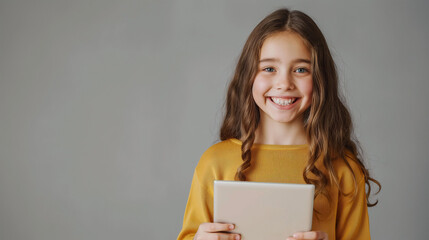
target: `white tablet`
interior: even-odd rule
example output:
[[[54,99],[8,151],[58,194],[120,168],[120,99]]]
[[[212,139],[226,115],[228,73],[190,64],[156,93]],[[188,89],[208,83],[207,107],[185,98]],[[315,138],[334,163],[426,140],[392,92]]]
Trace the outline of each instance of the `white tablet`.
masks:
[[[235,224],[236,228],[232,232],[241,234],[243,240],[259,240],[263,239],[278,240],[283,240],[294,233],[300,231],[311,231],[313,210],[314,185],[308,184],[263,183],[259,182],[229,181],[224,181],[214,180],[214,222],[229,223]]]

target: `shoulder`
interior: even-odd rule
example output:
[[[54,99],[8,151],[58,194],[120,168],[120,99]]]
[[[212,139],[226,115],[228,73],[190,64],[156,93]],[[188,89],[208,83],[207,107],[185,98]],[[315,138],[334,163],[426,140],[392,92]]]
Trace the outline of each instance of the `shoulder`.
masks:
[[[345,191],[353,191],[356,185],[361,185],[364,180],[365,180],[365,176],[362,168],[364,167],[361,161],[355,155],[350,152],[346,152],[346,156],[343,158],[338,158],[333,161],[333,166],[338,179],[338,182],[341,188]]]
[[[241,145],[234,139],[229,139],[217,143],[208,148],[202,155],[200,160],[199,165],[212,164],[214,163],[212,162],[222,161],[226,159],[230,159],[231,157],[235,157],[237,153],[241,154]]]
[[[234,139],[229,139],[217,143],[208,148],[202,155],[198,164],[196,168],[196,171],[199,176],[212,176],[216,179],[224,178],[223,175],[227,172],[235,171],[242,161],[241,158],[241,146],[239,141]]]

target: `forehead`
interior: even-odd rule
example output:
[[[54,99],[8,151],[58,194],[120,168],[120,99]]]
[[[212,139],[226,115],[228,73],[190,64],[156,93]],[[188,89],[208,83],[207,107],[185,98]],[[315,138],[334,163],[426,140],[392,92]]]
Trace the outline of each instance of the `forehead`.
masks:
[[[279,58],[283,60],[292,60],[298,58],[306,59],[311,60],[311,52],[309,48],[306,43],[300,35],[294,32],[288,31],[283,31],[271,35],[264,41],[262,46],[260,55],[260,59],[269,58]]]

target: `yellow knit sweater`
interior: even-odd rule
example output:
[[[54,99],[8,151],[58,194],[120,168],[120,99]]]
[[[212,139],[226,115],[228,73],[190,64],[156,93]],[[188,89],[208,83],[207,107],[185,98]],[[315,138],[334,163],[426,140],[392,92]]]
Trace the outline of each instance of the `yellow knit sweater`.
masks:
[[[340,188],[349,195],[342,195],[334,183],[329,187],[330,201],[323,197],[316,197],[313,208],[320,214],[313,213],[312,230],[318,230],[327,232],[330,240],[339,239],[370,240],[369,224],[366,200],[364,176],[356,163],[351,159],[347,159],[355,175],[357,186],[357,196],[353,198],[355,191],[355,182],[352,173],[343,159],[337,159],[332,163],[339,180]],[[213,221],[213,180],[233,180],[237,169],[242,162],[241,155],[241,141],[234,139],[230,139],[218,143],[209,148],[202,156],[195,170],[184,216],[182,229],[177,240],[192,240],[200,224]],[[307,145],[272,145],[254,144],[252,148],[252,168],[246,172],[247,181],[291,183],[305,183],[302,175],[307,162],[309,149]]]

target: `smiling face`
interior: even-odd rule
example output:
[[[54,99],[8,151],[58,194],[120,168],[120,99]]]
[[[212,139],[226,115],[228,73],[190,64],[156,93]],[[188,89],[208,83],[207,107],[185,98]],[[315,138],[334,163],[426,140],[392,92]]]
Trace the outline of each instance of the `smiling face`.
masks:
[[[258,71],[254,80],[252,90],[253,97],[260,111],[261,123],[268,124],[273,121],[283,123],[294,123],[298,121],[302,121],[302,115],[306,109],[308,109],[311,103],[313,85],[311,63],[311,52],[300,36],[296,33],[288,31],[283,31],[272,35],[265,40],[262,46],[259,61]]]

